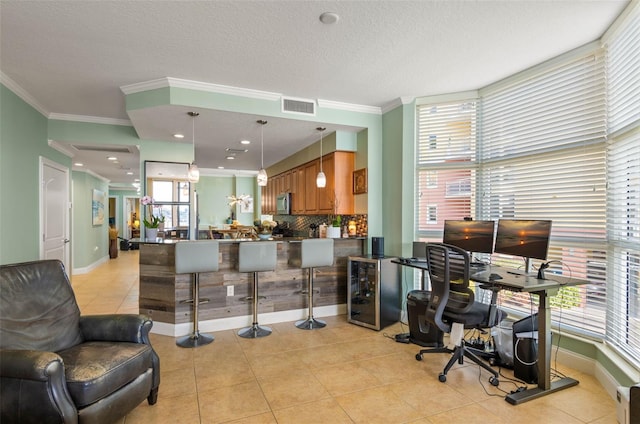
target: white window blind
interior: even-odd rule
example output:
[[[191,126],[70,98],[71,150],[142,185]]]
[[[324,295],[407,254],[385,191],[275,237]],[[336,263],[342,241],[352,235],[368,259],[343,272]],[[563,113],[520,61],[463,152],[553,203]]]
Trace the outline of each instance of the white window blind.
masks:
[[[608,300],[607,340],[634,360],[640,366],[640,132],[636,131],[632,135],[615,139],[610,143],[608,156],[609,170],[609,184],[608,201],[609,205],[608,230],[610,242],[608,281],[610,285]]]
[[[609,114],[609,133],[613,134],[622,129],[631,126],[639,126],[640,120],[640,8],[636,7],[628,17],[626,24],[607,42],[607,71]]]
[[[449,219],[461,219],[467,216],[475,216],[475,176],[476,148],[476,100],[465,100],[447,103],[423,105],[418,106],[417,181],[416,211],[418,239],[429,240],[441,240],[444,220]],[[437,214],[432,213],[437,209]]]
[[[538,152],[553,150],[570,145],[582,146],[586,143],[601,142],[605,140],[606,132],[604,62],[603,51],[582,57],[499,91],[483,95],[481,108],[482,118],[482,157],[484,161],[513,156],[521,156]]]
[[[640,7],[636,4],[624,20],[607,41],[607,76],[609,127],[609,137],[607,161],[608,169],[608,209],[607,232],[609,245],[608,256],[608,272],[607,319],[606,340],[640,368],[640,53]]]
[[[606,127],[604,55],[601,50],[582,57],[578,57],[508,86],[483,95],[481,102],[481,128],[482,152],[479,187],[483,194],[480,203],[481,214],[490,218],[544,219],[553,220],[548,259],[552,263],[547,275],[550,279],[554,273],[589,280],[589,285],[563,288],[551,302],[553,323],[569,326],[580,332],[604,337],[606,317],[606,165],[605,152]],[[531,305],[528,296],[501,294],[504,305],[524,314],[530,313]],[[522,260],[494,255],[494,263],[522,267]]]

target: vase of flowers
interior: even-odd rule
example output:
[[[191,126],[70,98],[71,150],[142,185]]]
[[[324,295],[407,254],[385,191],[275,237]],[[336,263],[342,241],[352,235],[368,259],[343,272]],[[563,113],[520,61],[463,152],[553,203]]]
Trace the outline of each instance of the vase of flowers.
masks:
[[[144,217],[143,221],[145,228],[145,232],[146,238],[151,239],[155,239],[157,236],[158,229],[161,225],[164,225],[165,218],[160,210],[157,214],[154,214],[154,208],[156,208],[154,199],[150,196],[143,196],[141,200],[141,204],[147,207],[148,213],[148,217]]]

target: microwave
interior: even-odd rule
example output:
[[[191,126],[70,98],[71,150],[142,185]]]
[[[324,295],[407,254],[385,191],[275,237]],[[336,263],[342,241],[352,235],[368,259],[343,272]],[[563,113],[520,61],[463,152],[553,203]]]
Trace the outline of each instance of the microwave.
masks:
[[[276,210],[278,215],[289,215],[291,212],[291,193],[282,193],[276,196]]]

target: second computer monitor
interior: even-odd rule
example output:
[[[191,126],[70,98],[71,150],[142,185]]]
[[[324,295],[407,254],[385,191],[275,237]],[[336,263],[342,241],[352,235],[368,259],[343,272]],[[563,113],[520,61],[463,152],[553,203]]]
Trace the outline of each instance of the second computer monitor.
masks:
[[[481,253],[492,253],[494,242],[494,229],[495,225],[494,221],[453,220],[445,220],[444,228],[443,243],[453,245],[470,252]]]
[[[495,252],[516,256],[546,260],[552,221],[548,220],[508,220],[500,219],[498,223],[495,246]]]

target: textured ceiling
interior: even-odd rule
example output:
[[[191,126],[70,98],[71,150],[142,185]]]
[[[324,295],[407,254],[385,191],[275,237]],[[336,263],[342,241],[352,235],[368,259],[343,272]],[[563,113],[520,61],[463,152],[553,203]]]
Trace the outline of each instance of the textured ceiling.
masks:
[[[25,91],[44,113],[76,115],[122,120],[129,119],[120,87],[166,77],[279,93],[292,97],[383,107],[402,97],[425,96],[479,88],[599,38],[629,2],[625,0],[485,1],[92,1],[53,1],[1,1],[0,6],[0,71]],[[184,110],[178,109],[154,120],[148,118],[137,131],[153,133],[155,127],[184,121]],[[325,11],[337,12],[341,19],[334,25],[323,25],[317,17]],[[274,148],[267,165],[291,153],[290,147]],[[198,147],[199,166],[215,166],[205,152]],[[219,144],[240,136],[229,125],[228,134],[221,134]],[[313,126],[301,137],[312,141]],[[257,169],[253,155],[245,169]],[[288,137],[271,133],[272,140]],[[116,181],[117,175],[104,175]],[[290,131],[301,131],[293,125]]]

